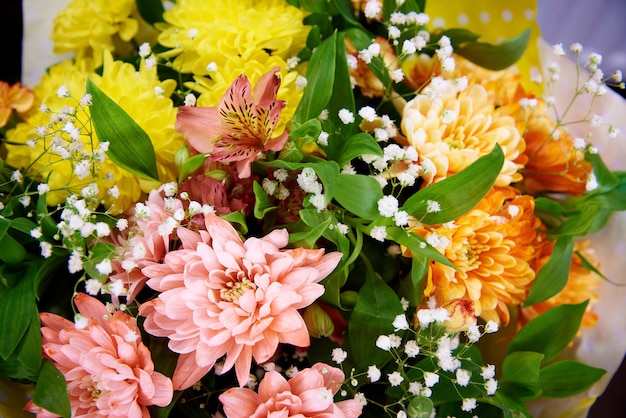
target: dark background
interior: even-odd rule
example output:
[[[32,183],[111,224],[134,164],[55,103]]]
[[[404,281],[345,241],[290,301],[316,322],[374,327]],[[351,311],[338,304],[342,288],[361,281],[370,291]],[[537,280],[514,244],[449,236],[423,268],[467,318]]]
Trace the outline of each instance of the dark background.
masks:
[[[23,27],[22,20],[22,7],[21,0],[0,0],[0,37],[2,49],[2,54],[0,60],[0,80],[12,83],[20,81],[22,69],[21,64],[21,40]],[[623,362],[622,365],[612,380],[605,392],[593,406],[588,417],[593,418],[614,418],[626,415],[626,366]],[[622,43],[626,43],[626,39],[621,39]],[[620,93],[624,95],[623,89]]]

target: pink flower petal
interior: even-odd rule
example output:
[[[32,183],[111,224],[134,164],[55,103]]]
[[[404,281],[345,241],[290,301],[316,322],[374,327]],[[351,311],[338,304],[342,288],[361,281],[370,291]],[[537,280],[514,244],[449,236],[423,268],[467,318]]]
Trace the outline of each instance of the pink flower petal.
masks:
[[[260,398],[258,394],[251,390],[246,388],[230,388],[218,397],[221,403],[222,402],[226,416],[230,418],[249,418],[253,416],[260,402]]]

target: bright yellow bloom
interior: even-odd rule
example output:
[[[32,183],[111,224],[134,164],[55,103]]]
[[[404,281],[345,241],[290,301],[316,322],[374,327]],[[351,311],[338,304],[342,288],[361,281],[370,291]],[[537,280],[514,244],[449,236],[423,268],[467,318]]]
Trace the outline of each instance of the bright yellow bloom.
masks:
[[[160,182],[176,181],[177,169],[174,163],[174,154],[184,144],[184,140],[174,129],[176,111],[169,97],[175,87],[174,80],[158,81],[155,68],[149,69],[142,66],[138,72],[132,65],[113,60],[110,54],[105,54],[103,76],[92,73],[87,61],[83,61],[81,67],[65,62],[54,66],[35,89],[37,96],[50,110],[36,113],[7,134],[9,141],[24,145],[8,145],[7,163],[14,166],[28,168],[29,173],[42,179],[50,176],[48,183],[52,191],[48,195],[48,205],[55,205],[63,202],[69,193],[79,193],[83,187],[94,182],[98,185],[99,196],[107,207],[116,213],[127,209],[140,199],[142,192],[148,193],[156,184],[140,179],[116,165],[107,158],[95,164],[95,170],[82,177],[76,167],[81,160],[90,159],[99,142],[89,123],[89,108],[78,104],[84,94],[87,77],[91,77],[101,90],[122,107],[138,125],[142,127],[151,139],[157,158],[157,165]],[[72,138],[68,121],[80,130],[80,138]],[[58,91],[63,85],[73,97],[59,97]],[[109,192],[114,185],[119,189],[119,198]],[[42,137],[41,133],[42,127],[47,127]]]
[[[180,0],[172,10],[164,12],[164,19],[169,25],[161,26],[163,30],[158,39],[160,44],[175,49],[172,54],[177,54],[173,67],[182,72],[200,75],[212,75],[208,67],[213,63],[219,68],[227,63],[228,59],[253,51],[264,51],[272,55],[286,59],[293,56],[304,47],[309,28],[302,23],[305,12],[288,4],[285,0],[216,0],[212,1],[198,0]],[[270,71],[272,64],[265,68],[264,72]],[[228,86],[235,79],[228,80]]]
[[[140,30],[140,19],[137,15],[135,0],[72,0],[65,10],[60,12],[55,19],[51,38],[54,43],[54,53],[75,52],[78,59],[93,57],[96,66],[102,65],[102,52],[107,51],[112,52],[117,51],[123,54],[130,53],[131,43],[124,44],[137,35]]]
[[[420,157],[420,162],[428,172],[424,175],[425,185],[441,180],[464,169],[481,156],[490,152],[497,143],[501,146],[505,156],[504,165],[496,181],[495,186],[505,186],[522,179],[517,170],[522,167],[515,160],[523,153],[525,146],[513,118],[509,116],[499,114],[489,99],[489,94],[483,86],[474,84],[459,93],[452,87],[439,88],[434,94],[420,94],[406,104],[403,111],[402,130],[410,145],[416,148]]]
[[[509,319],[509,307],[522,304],[535,277],[534,264],[538,255],[535,249],[543,237],[537,234],[536,230],[541,224],[540,220],[533,215],[534,201],[531,196],[521,194],[512,187],[494,188],[475,208],[452,223],[431,227],[419,225],[412,230],[432,243],[456,266],[457,270],[431,260],[424,296],[434,296],[439,306],[455,300],[471,300],[476,314],[484,319],[507,323]]]

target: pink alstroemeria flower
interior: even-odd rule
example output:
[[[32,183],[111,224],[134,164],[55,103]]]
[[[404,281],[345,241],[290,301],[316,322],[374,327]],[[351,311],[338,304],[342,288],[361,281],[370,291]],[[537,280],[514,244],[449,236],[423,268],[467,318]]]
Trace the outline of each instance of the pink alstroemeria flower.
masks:
[[[166,406],[171,402],[173,395],[172,383],[169,378],[155,371],[150,351],[141,341],[140,333],[134,318],[120,311],[111,312],[98,300],[81,292],[74,300],[82,316],[86,320],[84,324],[74,323],[57,315],[49,313],[41,313],[43,351],[65,377],[69,394],[72,417],[121,417],[146,418],[150,416],[147,406],[151,405]],[[54,416],[31,402],[24,408],[40,417]]]
[[[304,417],[317,418],[355,418],[361,415],[362,407],[358,400],[352,399],[334,403],[333,398],[341,386],[345,378],[344,374],[340,369],[321,363],[317,363],[310,368],[299,371],[296,376],[288,381],[279,373],[275,371],[267,372],[260,383],[258,393],[246,388],[231,388],[218,397],[223,405],[225,414],[229,418]]]
[[[145,317],[144,328],[150,334],[169,338],[169,349],[180,354],[173,378],[174,389],[180,390],[191,386],[202,378],[221,357],[225,356],[223,373],[234,366],[239,384],[243,387],[248,381],[252,358],[258,363],[268,362],[281,342],[304,348],[310,344],[309,334],[303,319],[298,310],[308,306],[324,293],[324,287],[318,283],[334,270],[341,257],[341,253],[324,254],[324,249],[281,249],[288,244],[288,231],[276,230],[261,238],[249,238],[244,242],[230,223],[213,214],[205,216],[206,230],[195,232],[180,227],[177,231],[183,248],[167,253],[163,263],[147,266],[141,270],[149,278],[147,285],[161,293],[158,298],[143,304],[138,312]]]
[[[260,78],[256,84],[253,99],[250,82],[246,76],[242,74],[233,83],[222,97],[217,107],[198,107],[180,106],[175,127],[197,152],[209,154],[210,159],[220,162],[235,162],[239,178],[248,178],[251,173],[250,164],[256,160],[259,153],[271,150],[280,151],[288,138],[287,130],[272,139],[273,131],[278,121],[280,114],[286,103],[275,99],[280,85],[280,77],[276,74],[281,68],[277,66]]]

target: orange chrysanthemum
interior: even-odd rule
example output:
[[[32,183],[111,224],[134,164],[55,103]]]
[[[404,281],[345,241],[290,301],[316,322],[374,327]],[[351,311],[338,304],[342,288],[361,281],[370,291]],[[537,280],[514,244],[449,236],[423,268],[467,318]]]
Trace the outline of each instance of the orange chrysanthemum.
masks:
[[[516,126],[515,120],[511,117],[497,113],[494,106],[489,100],[488,93],[482,85],[472,85],[460,93],[451,85],[446,85],[440,79],[430,87],[434,94],[420,94],[406,104],[403,111],[402,130],[409,144],[416,148],[426,172],[423,177],[425,186],[459,172],[468,166],[481,156],[487,154],[498,144],[502,147],[505,157],[505,162],[495,185],[501,187],[522,180],[518,170],[522,166],[515,162],[524,151],[525,145]]]
[[[35,96],[34,92],[25,86],[21,86],[19,82],[13,85],[10,85],[5,82],[0,82],[0,128],[6,125],[14,110],[21,114],[27,112],[33,105],[35,101]]]
[[[426,287],[424,291],[425,296],[434,296],[439,306],[453,300],[462,299],[472,301],[476,315],[486,320],[507,323],[509,319],[509,307],[518,305],[523,302],[535,277],[534,265],[537,254],[535,249],[543,238],[535,232],[541,223],[533,214],[534,208],[534,199],[530,196],[522,195],[513,187],[495,188],[472,210],[453,222],[433,227],[421,225],[413,228],[414,232],[425,238],[436,247],[453,263],[457,270],[434,261],[430,264]]]
[[[598,318],[596,313],[592,309],[594,303],[598,300],[599,296],[597,292],[598,287],[601,283],[601,278],[583,265],[581,258],[575,253],[572,258],[568,280],[567,284],[559,293],[545,301],[520,310],[520,314],[518,318],[519,326],[521,326],[553,307],[564,304],[579,304],[586,300],[589,300],[586,312],[584,314],[581,325],[581,329],[590,328],[596,324]],[[592,249],[588,247],[589,242],[575,242],[575,249],[590,263],[597,268],[598,264]],[[543,249],[541,256],[538,260],[537,270],[542,266],[546,264],[552,252],[553,243],[547,242]]]
[[[556,123],[547,116],[541,109],[541,101],[537,108],[529,118],[523,135],[526,142],[525,156],[528,160],[525,164],[523,185],[528,193],[535,193],[543,191],[561,192],[573,195],[581,195],[585,190],[589,175],[593,172],[592,166],[584,157],[584,149],[574,147],[574,139],[570,133],[556,127]]]

